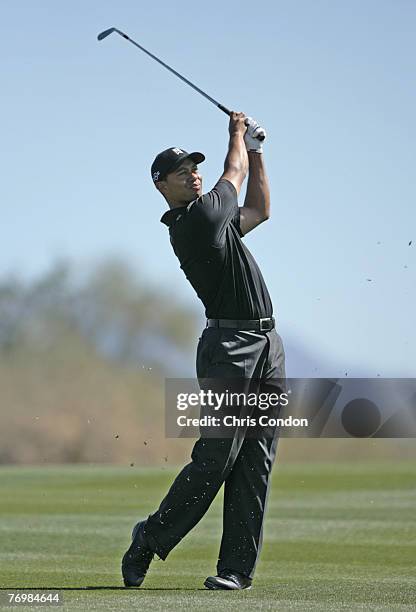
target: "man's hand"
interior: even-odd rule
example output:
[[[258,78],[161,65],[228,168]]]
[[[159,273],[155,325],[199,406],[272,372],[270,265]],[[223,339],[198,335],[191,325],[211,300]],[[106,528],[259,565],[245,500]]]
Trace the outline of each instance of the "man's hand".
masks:
[[[250,117],[245,117],[245,125],[247,126],[247,130],[245,134],[244,139],[246,146],[247,151],[262,153],[263,151],[262,143],[266,136],[266,132],[255,120]]]
[[[245,114],[241,112],[236,112],[232,111],[230,117],[229,126],[229,130],[230,136],[237,135],[235,134],[240,134],[244,136],[247,130],[247,126],[246,122],[247,118]]]

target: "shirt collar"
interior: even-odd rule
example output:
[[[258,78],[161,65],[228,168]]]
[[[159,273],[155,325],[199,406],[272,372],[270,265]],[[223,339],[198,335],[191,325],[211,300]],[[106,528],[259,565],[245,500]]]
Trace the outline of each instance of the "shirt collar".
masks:
[[[169,226],[173,224],[173,222],[177,220],[180,215],[186,210],[186,207],[177,207],[173,209],[170,209],[164,213],[160,220],[163,223],[169,227]]]
[[[194,201],[185,206],[176,207],[165,212],[161,218],[160,221],[169,227],[176,221],[186,212],[190,209]]]

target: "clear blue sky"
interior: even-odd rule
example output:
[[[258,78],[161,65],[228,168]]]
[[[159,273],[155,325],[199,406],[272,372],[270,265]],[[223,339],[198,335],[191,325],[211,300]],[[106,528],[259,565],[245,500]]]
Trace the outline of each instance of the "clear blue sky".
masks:
[[[415,125],[416,3],[409,0],[217,2],[113,2],[98,0],[67,2],[17,0],[3,4],[0,54],[2,66],[0,180],[1,233],[0,248],[0,277],[15,272],[28,279],[45,272],[56,257],[70,257],[81,269],[110,254],[123,255],[156,284],[168,284],[183,301],[198,305],[170,248],[166,227],[158,221],[167,206],[151,184],[149,167],[155,154],[169,145],[204,151],[208,160],[201,166],[207,191],[221,174],[227,139],[227,118],[220,111],[117,35],[98,44],[96,33],[112,25],[120,28],[228,106],[256,117],[269,131],[265,151],[272,192],[272,219],[252,232],[245,240],[260,264],[271,293],[283,338],[295,338],[308,352],[350,375],[415,376],[416,354],[415,307],[416,299]]]

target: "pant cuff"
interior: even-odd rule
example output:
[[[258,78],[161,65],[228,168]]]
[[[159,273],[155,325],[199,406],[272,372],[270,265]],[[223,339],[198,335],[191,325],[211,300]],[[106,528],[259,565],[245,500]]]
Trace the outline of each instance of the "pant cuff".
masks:
[[[250,571],[244,568],[240,568],[239,569],[238,564],[234,563],[233,564],[229,564],[222,566],[218,566],[217,564],[217,573],[223,572],[225,571],[236,572],[242,575],[251,580],[253,579],[254,571],[254,569]]]
[[[160,559],[165,560],[173,547],[168,549],[160,545],[154,536],[150,533],[149,528],[145,525],[144,531],[145,537],[150,549],[157,555]]]

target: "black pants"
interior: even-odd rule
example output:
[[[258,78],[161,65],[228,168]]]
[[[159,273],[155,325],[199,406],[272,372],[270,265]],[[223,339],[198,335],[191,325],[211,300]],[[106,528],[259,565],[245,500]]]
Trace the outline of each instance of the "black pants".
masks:
[[[178,475],[157,511],[148,518],[145,529],[149,543],[159,557],[165,559],[170,552],[204,515],[224,482],[223,534],[217,568],[217,572],[226,569],[237,571],[252,579],[261,548],[263,523],[270,483],[270,476],[276,453],[277,433],[251,438],[247,436],[247,426],[236,427],[231,437],[219,439],[202,437],[196,442],[191,455],[192,460]],[[280,337],[275,330],[264,332],[241,331],[221,328],[205,328],[198,344],[197,357],[197,374],[200,381],[205,378],[219,379],[224,378],[244,379],[249,387],[251,380],[271,381],[285,378],[285,361],[283,345]]]

